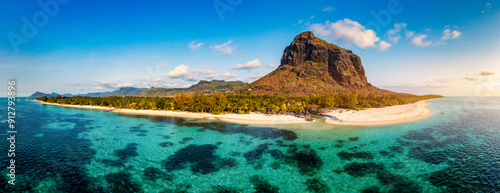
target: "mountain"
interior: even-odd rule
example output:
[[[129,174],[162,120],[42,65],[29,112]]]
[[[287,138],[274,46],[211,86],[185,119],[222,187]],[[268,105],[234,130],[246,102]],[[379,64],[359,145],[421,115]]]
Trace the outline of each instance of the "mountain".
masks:
[[[175,96],[183,92],[186,94],[192,94],[198,91],[205,94],[210,94],[218,92],[228,92],[246,85],[246,83],[239,81],[210,80],[212,81],[201,80],[198,83],[187,88],[151,88],[141,93],[137,96],[164,97],[170,97]]]
[[[127,87],[122,87],[117,90],[109,92],[101,92],[82,94],[76,96],[87,96],[96,97],[115,96],[134,96],[138,95],[142,92],[147,90],[147,88],[143,88]]]
[[[99,92],[83,94],[75,95],[68,94],[60,95],[69,97],[74,96],[106,97],[107,96],[140,96],[157,97],[155,96],[164,97],[172,97],[183,92],[187,94],[192,94],[198,91],[202,93],[209,94],[220,92],[228,92],[246,85],[246,83],[239,81],[234,81],[214,80],[210,81],[202,80],[198,82],[198,83],[187,88],[146,88],[124,87],[119,88],[118,90],[105,92]],[[46,96],[50,97],[54,97],[61,94],[54,93],[50,94],[43,93],[38,91],[33,94],[29,97],[37,97],[35,98]]]
[[[332,93],[349,93],[355,91],[359,93],[393,93],[390,91],[384,90],[374,87],[368,82],[360,57],[355,54],[350,50],[345,49],[316,37],[311,31],[307,31],[296,36],[289,46],[286,47],[282,56],[280,66],[275,70],[261,78],[235,91],[240,93],[249,91],[253,94],[286,95],[287,96],[301,96],[322,95]]]
[[[36,98],[46,96],[50,97],[54,97],[58,95],[69,97],[73,96],[73,95],[68,93],[64,94],[59,94],[54,92],[49,94],[45,93],[43,93],[38,91],[36,92],[29,96],[29,97]]]

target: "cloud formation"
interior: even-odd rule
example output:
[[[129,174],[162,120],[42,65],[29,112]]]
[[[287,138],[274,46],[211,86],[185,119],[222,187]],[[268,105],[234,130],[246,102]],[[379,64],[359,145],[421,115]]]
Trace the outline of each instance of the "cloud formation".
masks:
[[[202,42],[196,43],[196,41],[193,41],[188,44],[188,48],[193,51],[195,51],[201,49],[201,47],[205,44]]]
[[[432,45],[432,41],[428,40],[424,40],[427,38],[427,35],[423,34],[419,35],[417,35],[412,37],[411,41],[411,45],[412,44],[418,47],[424,47]]]
[[[190,67],[183,64],[182,64],[178,66],[172,70],[167,74],[168,77],[173,78],[178,78],[186,76],[186,75],[190,73],[186,70]]]
[[[486,3],[486,9],[480,12],[484,14],[485,13],[489,12],[492,7],[491,3]]]
[[[246,81],[249,82],[249,83],[254,81],[262,77],[263,75],[262,73],[258,72],[257,72],[252,75],[246,78]]]
[[[331,7],[327,7],[323,9],[322,10],[322,11],[331,12],[333,12],[335,9]]]
[[[490,76],[495,74],[495,72],[489,71],[480,71],[480,75],[483,76]]]
[[[232,74],[228,72],[225,73],[221,76],[226,80],[239,80],[239,78],[236,78],[239,76],[236,74]]]
[[[354,45],[362,49],[367,48],[374,48],[380,50],[384,50],[392,46],[391,44],[384,41],[381,41],[379,37],[377,37],[375,31],[368,29],[364,26],[357,22],[347,18],[342,20],[339,20],[333,23],[327,21],[323,24],[312,24],[309,29],[315,32],[315,33],[325,37],[330,40],[339,41],[349,45]]]
[[[215,53],[222,56],[224,55],[228,55],[232,54],[235,49],[230,45],[234,41],[230,40],[223,44],[211,46],[210,47]]]
[[[238,64],[234,65],[231,69],[240,70],[249,70],[257,68],[264,67],[264,64],[261,63],[259,59],[254,59],[256,60],[248,61],[247,63],[243,64]]]
[[[387,31],[387,34],[390,41],[396,44],[401,37],[401,35],[399,33],[403,30],[401,29],[405,29],[407,25],[406,23],[396,23],[395,25],[394,23],[394,28]]]
[[[472,81],[476,81],[489,82],[491,80],[491,76],[495,74],[495,73],[496,72],[483,70],[473,76],[468,76],[463,78],[466,80]]]
[[[187,66],[183,64],[181,64],[166,74],[167,77],[172,78],[176,78],[183,79],[187,81],[196,81],[200,79],[200,77],[202,77],[208,79],[214,79],[218,77],[218,76],[217,72],[211,70],[207,70],[203,68],[201,69],[189,69],[189,66]]]
[[[112,90],[123,87],[132,87],[136,86],[136,85],[129,83],[124,83],[121,81],[109,82],[105,82],[98,80],[93,82],[89,85],[94,85],[90,87],[90,89],[95,90]],[[80,87],[78,87],[78,90],[85,90],[84,88]]]
[[[453,39],[457,38],[462,35],[462,33],[456,30],[451,31],[450,29],[445,29],[443,32],[443,37],[442,35],[441,40],[442,40],[445,41],[443,40]]]

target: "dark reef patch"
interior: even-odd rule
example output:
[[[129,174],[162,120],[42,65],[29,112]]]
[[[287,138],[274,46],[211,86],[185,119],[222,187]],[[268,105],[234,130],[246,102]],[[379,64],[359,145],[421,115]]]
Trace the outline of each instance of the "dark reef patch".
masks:
[[[183,169],[188,166],[192,172],[196,174],[203,174],[203,175],[218,171],[221,169],[233,167],[237,164],[236,160],[232,158],[226,158],[224,159],[214,154],[218,147],[209,143],[204,145],[190,145],[175,152],[174,155],[169,156],[167,160],[163,161],[164,166],[167,171],[173,171]]]
[[[239,152],[235,152],[235,151],[228,154],[231,156],[236,157],[241,155],[241,153]]]
[[[399,146],[390,146],[389,149],[390,150],[395,153],[397,153],[401,154],[403,152],[403,148]]]
[[[285,157],[284,153],[277,149],[274,149],[266,151],[272,156],[270,157],[272,157],[276,160],[281,160]]]
[[[376,186],[369,186],[371,187],[367,187],[361,190],[361,193],[379,193],[381,192],[380,187]]]
[[[328,185],[321,181],[317,178],[310,178],[309,180],[308,178],[305,184],[307,188],[306,190],[311,191],[309,192],[320,193],[326,193],[330,192],[330,188]]]
[[[410,150],[410,157],[416,158],[422,161],[429,163],[435,164],[439,164],[448,160],[448,156],[446,152],[444,151],[437,150],[435,151],[430,151],[425,149],[421,147],[415,147]]]
[[[123,160],[127,160],[128,158],[138,156],[137,148],[138,144],[136,143],[129,143],[124,149],[118,150],[115,151],[115,155],[120,159]]]
[[[285,140],[292,141],[298,138],[295,132],[287,130],[268,127],[250,127],[250,126],[224,122],[211,122],[189,121],[183,118],[171,117],[152,116],[142,115],[130,115],[124,114],[119,116],[124,116],[136,118],[143,118],[148,119],[154,122],[162,122],[176,125],[181,128],[188,127],[201,127],[197,130],[201,132],[206,130],[210,130],[219,132],[225,134],[243,134],[265,140],[266,139],[274,139],[281,138]]]
[[[432,129],[428,128],[418,131],[412,130],[413,131],[408,131],[402,138],[409,140],[416,141],[426,141],[431,142],[436,141],[436,138],[431,134]]]
[[[238,193],[243,192],[239,189],[233,188],[232,187],[220,186],[212,186],[212,193]]]
[[[250,176],[249,180],[253,187],[256,193],[277,193],[279,192],[279,188],[277,186],[273,186],[270,182],[265,179],[264,178],[257,175],[255,175],[251,177]]]
[[[307,175],[311,176],[315,174],[320,170],[323,165],[323,161],[322,160],[316,152],[312,149],[308,147],[302,146],[301,148],[295,147],[290,147],[287,151],[284,159],[285,163],[297,168],[298,169],[300,174],[303,175]]]
[[[168,181],[173,181],[174,177],[173,175],[163,172],[159,169],[154,167],[147,167],[143,172],[144,177],[146,180],[155,181],[159,179],[164,179]]]
[[[124,172],[120,172],[118,173],[112,173],[105,176],[106,181],[109,185],[108,190],[111,192],[129,193],[141,192],[142,190],[140,184],[135,183],[134,180],[131,180],[131,175],[128,173]]]
[[[371,153],[367,152],[359,152],[351,153],[343,151],[342,151],[337,154],[341,159],[346,160],[352,160],[353,158],[369,160],[370,159],[374,159],[374,157]]]
[[[386,185],[390,185],[391,187],[388,191],[388,192],[401,193],[417,193],[422,192],[422,189],[417,183],[407,179],[407,178],[397,175],[392,174],[388,172],[378,172],[376,176],[376,177],[382,184]]]
[[[192,137],[184,137],[186,138],[182,138],[184,139],[178,143],[182,144],[186,144],[185,143],[195,139],[191,138]]]
[[[379,152],[380,155],[385,156],[391,155],[390,154],[390,152],[383,150]]]
[[[282,147],[295,147],[298,145],[294,144],[286,144],[281,140],[275,140],[277,146]]]
[[[141,124],[137,126],[133,126],[129,128],[129,131],[132,133],[146,133],[149,131],[147,130],[141,129],[144,125],[145,124]]]
[[[356,177],[361,177],[369,174],[376,173],[381,173],[385,172],[385,167],[381,164],[379,164],[371,162],[363,163],[354,162],[352,163],[346,164],[344,167],[344,171],[350,175]]]
[[[359,137],[349,137],[349,139],[348,137],[349,141],[359,141]]]
[[[264,143],[266,144],[261,144],[259,145],[254,149],[243,154],[243,156],[247,161],[248,163],[252,163],[256,162],[256,161],[261,159],[264,154],[264,152],[268,149],[270,144],[268,143]]]
[[[170,142],[163,142],[159,144],[161,147],[170,147],[174,145],[174,143]]]

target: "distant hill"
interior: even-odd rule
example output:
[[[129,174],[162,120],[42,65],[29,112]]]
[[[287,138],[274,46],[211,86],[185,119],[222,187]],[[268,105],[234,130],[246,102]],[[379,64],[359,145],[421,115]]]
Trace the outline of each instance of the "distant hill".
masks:
[[[166,97],[172,97],[183,92],[186,94],[192,94],[198,91],[205,94],[210,94],[218,92],[228,92],[246,85],[246,83],[239,81],[234,81],[214,80],[210,81],[202,80],[198,82],[198,83],[187,88],[151,88],[141,93],[137,96]]]
[[[64,96],[66,97],[70,97],[74,95],[68,93],[64,94],[59,94],[54,92],[49,94],[47,93],[43,93],[38,91],[36,92],[29,96],[29,97],[36,98],[45,96],[50,97],[54,97],[58,95]]]
[[[142,92],[147,90],[147,88],[143,88],[127,87],[122,87],[117,90],[109,92],[100,92],[84,94],[76,95],[79,96],[87,96],[96,97],[115,96],[134,96],[138,95]]]
[[[73,96],[86,96],[95,97],[118,96],[134,96],[165,97],[172,97],[183,92],[187,94],[192,94],[198,91],[202,93],[209,94],[220,92],[228,92],[246,85],[246,83],[239,81],[234,81],[214,80],[210,81],[202,80],[198,82],[198,83],[187,88],[146,88],[124,87],[117,89],[119,90],[104,92],[99,92],[83,94],[76,95],[66,94],[59,94],[54,92],[50,94],[43,93],[37,91],[29,97],[37,97],[35,98],[46,96],[50,97],[54,97],[58,95],[70,97]]]
[[[355,54],[350,50],[347,50],[318,38],[317,39],[312,32],[308,31],[296,36],[289,46],[286,47],[282,56],[280,66],[275,70],[261,78],[251,83],[236,90],[237,93],[249,91],[253,94],[262,94],[292,96],[310,96],[323,95],[333,93],[349,93],[355,91],[359,93],[376,93],[380,94],[393,92],[377,88],[373,86],[368,82],[360,57]]]

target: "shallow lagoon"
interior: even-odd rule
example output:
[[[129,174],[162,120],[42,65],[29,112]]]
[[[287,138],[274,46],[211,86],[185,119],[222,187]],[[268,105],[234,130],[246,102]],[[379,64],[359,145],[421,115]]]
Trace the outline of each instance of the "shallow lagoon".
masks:
[[[321,122],[304,125],[286,125],[274,127],[255,127],[229,123],[177,118],[123,115],[97,110],[75,109],[44,105],[31,101],[20,101],[17,105],[18,116],[17,120],[18,133],[16,145],[18,167],[15,188],[7,184],[7,179],[0,181],[3,190],[25,190],[36,192],[245,192],[500,192],[500,102],[500,98],[445,98],[431,101],[428,107],[433,111],[428,118],[415,122],[388,126],[366,127],[352,127],[327,125]],[[0,107],[5,108],[7,99],[0,99]],[[1,146],[8,148],[8,141],[2,139]],[[7,164],[6,152],[2,157],[2,163]],[[1,114],[0,118],[5,121],[6,115]],[[6,124],[2,121],[3,131]]]

